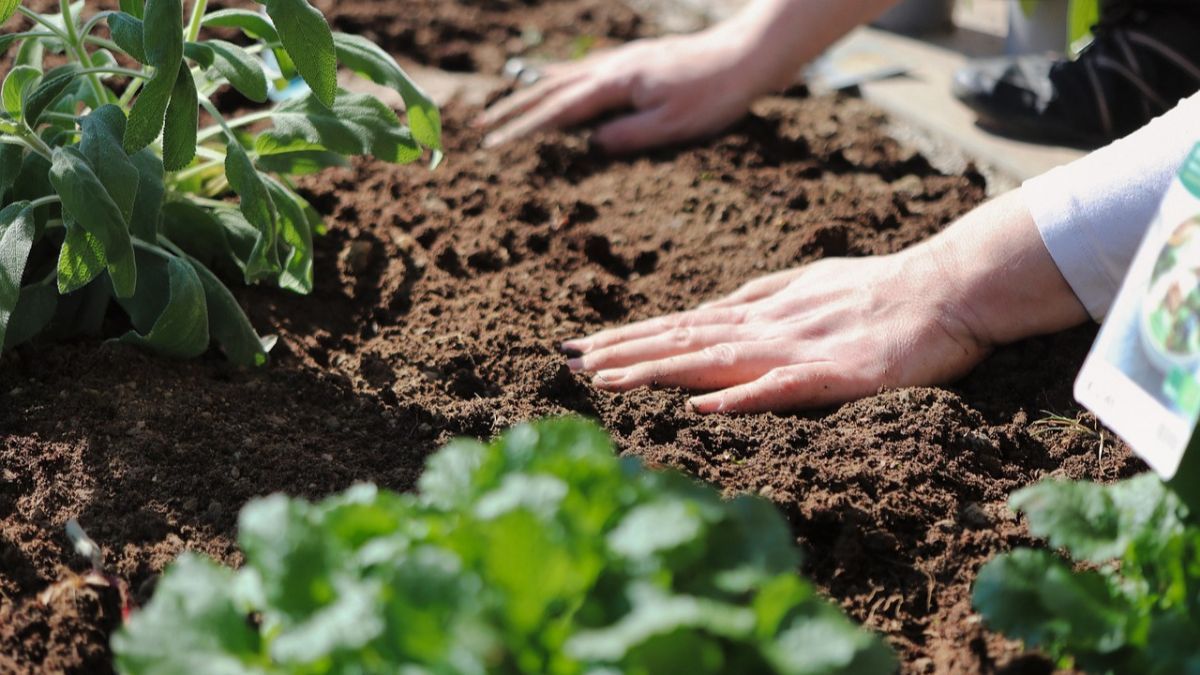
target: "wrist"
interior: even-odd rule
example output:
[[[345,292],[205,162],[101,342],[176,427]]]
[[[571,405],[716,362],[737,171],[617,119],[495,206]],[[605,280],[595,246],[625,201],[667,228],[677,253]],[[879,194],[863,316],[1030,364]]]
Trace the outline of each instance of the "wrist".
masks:
[[[707,44],[722,60],[733,84],[746,91],[751,99],[784,89],[795,82],[800,69],[806,60],[797,49],[794,41],[778,39],[778,17],[758,11],[744,12],[711,27],[702,33]]]
[[[1088,315],[1047,251],[1035,224],[1017,193],[1013,192],[995,199],[977,208],[938,236],[921,245],[937,270],[941,301],[948,306],[979,343],[988,347],[1011,343],[1029,337],[1057,332],[1086,322]]]

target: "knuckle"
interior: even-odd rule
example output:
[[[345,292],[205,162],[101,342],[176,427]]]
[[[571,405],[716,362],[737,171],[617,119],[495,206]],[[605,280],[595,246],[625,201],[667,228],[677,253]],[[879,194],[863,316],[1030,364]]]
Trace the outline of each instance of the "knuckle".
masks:
[[[718,366],[729,366],[734,364],[738,361],[739,355],[739,351],[734,345],[728,344],[718,344],[703,349],[703,355],[706,360],[711,363]]]
[[[798,374],[790,370],[782,368],[778,368],[769,372],[765,377],[766,382],[772,389],[788,391],[796,389],[802,386],[803,380]]]
[[[671,330],[668,335],[670,341],[675,347],[685,348],[690,347],[694,340],[694,332],[693,328],[685,326],[680,326]]]

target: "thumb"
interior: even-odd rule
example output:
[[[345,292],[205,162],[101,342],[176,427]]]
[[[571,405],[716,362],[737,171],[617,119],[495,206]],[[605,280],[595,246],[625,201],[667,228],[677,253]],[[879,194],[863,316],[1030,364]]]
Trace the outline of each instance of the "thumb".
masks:
[[[592,137],[592,141],[607,153],[614,154],[622,154],[673,142],[674,118],[667,111],[665,105],[650,109],[631,114],[600,126]]]

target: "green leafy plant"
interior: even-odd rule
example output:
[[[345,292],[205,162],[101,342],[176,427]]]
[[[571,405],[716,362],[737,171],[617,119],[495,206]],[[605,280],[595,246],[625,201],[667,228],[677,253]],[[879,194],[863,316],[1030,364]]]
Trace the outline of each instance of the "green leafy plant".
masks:
[[[981,568],[974,590],[974,603],[990,626],[1049,654],[1063,665],[1101,673],[1175,674],[1200,672],[1200,532],[1181,499],[1152,473],[1107,486],[1084,482],[1049,481],[1019,491],[1011,498],[1012,507],[1025,513],[1033,535],[1046,538],[1051,546],[1064,549],[1077,564],[1071,564],[1049,551],[1021,549],[999,557]]]
[[[678,474],[644,470],[635,459],[617,459],[604,432],[584,421],[564,419],[517,427],[490,445],[458,440],[430,458],[416,495],[398,495],[362,485],[318,504],[273,495],[243,508],[238,530],[246,565],[235,573],[196,555],[183,555],[163,576],[151,601],[112,639],[118,668],[125,673],[630,673],[890,673],[896,665],[881,640],[854,626],[794,572],[799,559],[785,522],[768,502],[745,496],[726,501],[715,491]]]
[[[207,11],[207,0],[194,0],[186,23],[183,0],[120,0],[120,11],[101,11],[85,17],[85,3],[62,0],[58,14],[41,15],[12,0],[0,0],[0,22],[19,12],[31,24],[27,30],[0,35],[0,54],[10,54],[13,62],[0,91],[0,349],[42,336],[97,332],[113,299],[128,316],[133,329],[118,339],[176,357],[198,356],[214,341],[231,361],[244,365],[265,364],[271,341],[259,337],[221,278],[239,277],[247,283],[269,283],[302,294],[312,290],[312,238],[323,229],[320,216],[294,189],[292,177],[345,163],[348,156],[367,155],[391,162],[416,161],[427,148],[440,159],[440,117],[434,105],[387,53],[363,38],[332,32],[320,12],[304,0],[262,0],[266,14],[240,9]],[[211,100],[216,93],[230,87],[252,102],[265,103],[271,94],[299,76],[310,90],[266,110],[227,118]],[[399,92],[406,104],[407,128],[387,105],[370,96],[338,89],[337,64]],[[240,30],[242,44],[200,37],[205,28]],[[268,76],[267,55],[278,68]]]

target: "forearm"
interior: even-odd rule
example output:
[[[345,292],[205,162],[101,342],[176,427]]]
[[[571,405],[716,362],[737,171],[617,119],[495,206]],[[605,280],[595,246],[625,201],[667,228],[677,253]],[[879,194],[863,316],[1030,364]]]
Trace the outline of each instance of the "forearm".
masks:
[[[1009,343],[1028,337],[1056,332],[1081,324],[1089,318],[1087,313],[1050,255],[1019,191],[1012,191],[973,210],[939,235],[901,255],[928,256],[936,260],[947,291],[952,314],[959,317],[982,344],[989,346]]]
[[[1134,254],[1167,189],[1194,144],[1200,139],[1200,93],[1181,102],[1177,107],[1131,135],[1074,162],[1029,180],[1020,189],[1045,245],[1075,293],[1097,321],[1104,317],[1124,278]]]
[[[737,14],[711,30],[728,31],[743,47],[742,60],[748,77],[754,77],[761,94],[788,86],[802,67],[856,27],[874,19],[899,0],[753,0]]]

